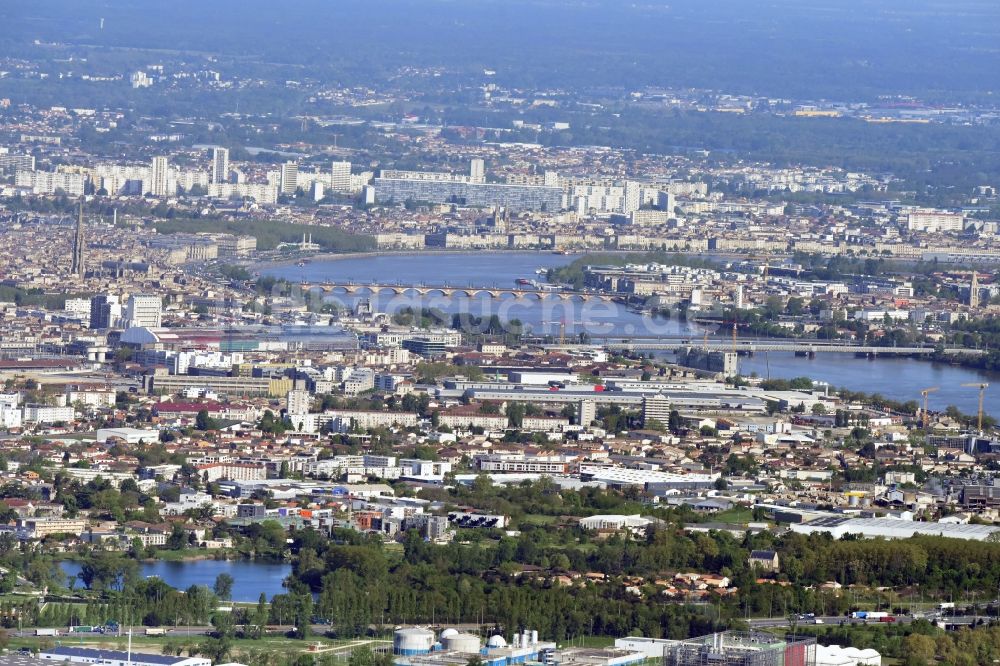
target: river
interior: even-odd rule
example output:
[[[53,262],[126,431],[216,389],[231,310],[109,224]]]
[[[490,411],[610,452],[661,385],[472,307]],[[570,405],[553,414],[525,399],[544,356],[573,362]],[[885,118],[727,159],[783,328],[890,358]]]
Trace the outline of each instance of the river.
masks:
[[[741,359],[741,373],[780,378],[803,376],[825,381],[835,387],[880,394],[899,401],[920,399],[919,390],[938,386],[940,390],[929,395],[932,410],[954,405],[967,414],[978,411],[978,391],[960,384],[986,381],[996,386],[987,390],[984,406],[986,412],[1000,415],[1000,374],[908,358],[881,357],[875,360],[859,359],[849,354],[821,353],[810,360],[781,352]],[[261,273],[296,281],[319,282],[323,281],[394,282],[442,286],[513,287],[517,278],[544,280],[535,270],[562,266],[576,258],[539,252],[452,253],[364,256],[336,259],[317,259],[305,265],[267,265],[258,267]],[[533,332],[558,335],[562,324],[569,335],[585,331],[598,340],[603,335],[700,335],[697,325],[673,319],[644,316],[615,303],[583,303],[546,299],[540,302],[533,299],[448,298],[439,294],[426,296],[381,294],[370,299],[379,310],[393,312],[405,306],[438,308],[448,313],[467,312],[480,317],[496,314],[505,320],[517,318],[532,328]],[[332,295],[346,307],[370,295],[352,296]]]
[[[291,572],[291,567],[287,564],[244,560],[223,560],[201,559],[174,562],[160,561],[140,562],[140,575],[146,577],[157,576],[176,589],[184,590],[193,585],[202,585],[212,588],[218,575],[222,573],[229,573],[233,578],[232,601],[243,602],[257,602],[260,595],[264,591],[269,601],[274,595],[286,593],[282,582]],[[81,569],[81,564],[74,561],[62,561],[59,566],[66,575],[76,577]],[[78,587],[83,587],[83,582],[77,581]]]
[[[364,256],[339,259],[318,259],[305,265],[276,265],[259,267],[260,273],[299,282],[337,281],[382,282],[460,287],[493,287],[514,288],[517,278],[546,282],[536,271],[566,265],[572,257],[539,252],[511,252],[507,253],[456,253]],[[333,294],[328,298],[343,306],[351,307],[367,297],[379,311],[394,312],[406,307],[438,309],[448,314],[465,313],[480,317],[496,314],[504,321],[519,319],[536,334],[558,335],[564,326],[566,334],[574,335],[584,331],[595,337],[606,335],[658,335],[699,334],[700,327],[674,318],[652,317],[629,311],[621,305],[595,299],[587,302],[513,297],[494,299],[486,295],[470,298],[466,296],[446,297],[436,292],[422,297],[412,293],[400,295],[363,293],[359,295]]]
[[[960,386],[964,383],[986,382],[998,388],[987,390],[984,400],[984,412],[1000,415],[1000,373],[993,373],[913,358],[882,357],[872,360],[857,358],[853,354],[819,353],[813,358],[796,357],[793,353],[759,353],[752,357],[740,357],[740,373],[746,375],[754,373],[761,377],[786,378],[806,376],[814,380],[822,380],[834,387],[879,394],[892,399],[903,401],[914,400],[922,402],[920,390],[931,387],[940,389],[929,395],[928,404],[931,410],[942,410],[951,404],[972,415],[978,411],[978,389]]]

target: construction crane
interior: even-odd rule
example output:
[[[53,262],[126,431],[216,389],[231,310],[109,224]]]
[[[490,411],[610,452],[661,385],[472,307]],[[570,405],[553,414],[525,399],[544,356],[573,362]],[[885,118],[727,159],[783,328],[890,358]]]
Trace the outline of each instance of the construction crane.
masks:
[[[920,393],[923,398],[923,410],[921,413],[921,422],[922,428],[926,429],[929,425],[928,412],[928,398],[929,394],[939,390],[939,387],[929,387],[931,388],[926,388],[920,391]]]
[[[964,383],[960,386],[967,387],[979,388],[978,413],[977,429],[981,432],[983,429],[983,412],[984,392],[989,387],[989,383]]]

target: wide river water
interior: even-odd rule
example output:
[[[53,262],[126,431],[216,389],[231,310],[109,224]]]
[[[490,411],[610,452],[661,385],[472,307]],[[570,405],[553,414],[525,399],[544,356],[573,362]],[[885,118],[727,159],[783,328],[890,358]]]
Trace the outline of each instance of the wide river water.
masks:
[[[229,573],[235,581],[232,590],[232,601],[243,602],[257,602],[262,591],[270,599],[277,594],[282,594],[286,592],[282,584],[284,579],[290,574],[292,568],[288,564],[243,560],[218,560],[204,559],[174,562],[158,561],[140,563],[140,575],[146,577],[157,576],[176,589],[184,590],[193,585],[201,585],[212,588],[218,575],[222,573]],[[62,561],[59,566],[68,577],[76,577],[81,569],[80,563],[73,561]],[[76,584],[79,589],[84,587],[82,581],[77,580]]]
[[[995,385],[986,391],[985,412],[1000,415],[1000,373],[989,373],[961,367],[907,358],[882,357],[875,360],[859,359],[850,354],[821,353],[812,359],[796,357],[790,353],[770,353],[740,360],[741,373],[782,378],[805,376],[839,387],[879,394],[901,401],[920,399],[920,389],[939,386],[939,391],[929,395],[932,410],[954,405],[966,413],[976,413],[979,391],[960,384],[984,381]],[[259,272],[297,282],[347,281],[416,284],[439,286],[514,287],[517,278],[545,281],[536,271],[565,265],[576,258],[539,252],[515,252],[507,253],[455,253],[363,256],[335,259],[316,259],[304,265],[266,265],[258,267]],[[689,335],[700,339],[702,329],[693,323],[638,314],[616,303],[566,301],[550,298],[539,301],[534,299],[446,297],[436,292],[426,296],[374,294],[356,295],[334,294],[330,297],[351,308],[362,298],[369,298],[378,310],[392,312],[407,306],[436,308],[450,314],[458,312],[482,316],[497,314],[502,320],[519,319],[536,333],[557,335],[563,325],[568,336],[585,331],[598,341],[604,335]]]

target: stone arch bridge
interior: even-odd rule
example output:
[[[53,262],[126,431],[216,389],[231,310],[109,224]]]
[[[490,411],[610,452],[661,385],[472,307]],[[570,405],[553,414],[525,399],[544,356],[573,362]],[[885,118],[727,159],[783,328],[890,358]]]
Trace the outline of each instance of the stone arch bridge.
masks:
[[[595,292],[554,290],[526,287],[517,287],[509,288],[496,286],[488,287],[410,284],[386,282],[382,283],[368,283],[344,281],[335,282],[303,282],[299,284],[304,291],[318,289],[325,293],[337,293],[349,295],[390,293],[395,295],[442,296],[450,298],[456,297],[479,298],[486,296],[495,299],[507,298],[544,300],[549,299],[568,301],[588,302],[592,301],[609,302],[614,301],[614,295]]]

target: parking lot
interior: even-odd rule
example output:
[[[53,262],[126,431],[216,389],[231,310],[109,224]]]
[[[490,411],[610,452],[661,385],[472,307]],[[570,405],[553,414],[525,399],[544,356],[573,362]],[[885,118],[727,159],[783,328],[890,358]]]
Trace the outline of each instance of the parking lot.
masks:
[[[11,651],[5,654],[0,654],[0,666],[39,666],[43,661],[29,654],[23,654],[16,651]]]

